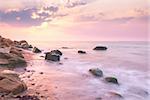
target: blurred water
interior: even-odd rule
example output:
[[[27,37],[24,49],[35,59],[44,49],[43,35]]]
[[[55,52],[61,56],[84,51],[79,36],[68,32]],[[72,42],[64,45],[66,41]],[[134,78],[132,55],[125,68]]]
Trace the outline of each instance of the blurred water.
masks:
[[[150,96],[146,94],[150,92],[150,87],[149,89],[150,83],[149,58],[150,48],[147,42],[31,42],[38,47],[43,50],[43,52],[49,51],[55,49],[60,49],[63,53],[63,57],[62,55],[61,60],[62,66],[58,63],[52,62],[47,62],[41,58],[35,57],[35,60],[31,62],[34,65],[28,68],[33,69],[37,71],[43,71],[46,75],[44,80],[46,84],[50,82],[58,86],[59,88],[53,91],[59,95],[55,96],[61,100],[96,100],[96,98],[101,97],[105,100],[117,100],[117,98],[113,98],[109,97],[108,93],[112,91],[119,93],[124,96],[124,100],[149,100]],[[105,83],[103,78],[98,79],[92,76],[88,71],[91,68],[100,68],[104,73],[104,77],[109,76],[114,76],[118,78],[120,86]],[[95,51],[91,50],[96,46],[100,46],[108,46],[108,51]],[[88,54],[82,55],[77,53],[78,50],[85,50]],[[63,49],[60,47],[67,47],[71,49]],[[36,56],[45,55],[43,53]],[[63,59],[67,57],[67,60]],[[46,87],[50,87],[49,85]]]

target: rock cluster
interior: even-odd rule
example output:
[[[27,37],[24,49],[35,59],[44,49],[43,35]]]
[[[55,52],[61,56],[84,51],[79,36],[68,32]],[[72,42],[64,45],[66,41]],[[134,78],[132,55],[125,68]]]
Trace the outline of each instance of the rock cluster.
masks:
[[[26,62],[24,58],[23,53],[21,49],[28,49],[29,45],[25,40],[19,41],[13,41],[9,39],[5,38],[4,39],[1,35],[0,38],[0,63],[1,67],[3,65],[14,67],[21,64],[22,65],[26,65]]]

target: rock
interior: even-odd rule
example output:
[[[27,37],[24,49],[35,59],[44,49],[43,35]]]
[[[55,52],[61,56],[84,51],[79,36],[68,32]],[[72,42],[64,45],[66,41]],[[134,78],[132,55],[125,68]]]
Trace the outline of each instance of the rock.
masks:
[[[15,54],[16,55],[22,58],[24,58],[24,57],[20,51],[19,49],[12,47],[11,48],[9,53]]]
[[[119,84],[117,78],[113,77],[107,77],[106,76],[105,81],[110,83]]]
[[[18,100],[40,100],[37,96],[33,95],[26,95],[18,98],[20,99]]]
[[[78,53],[81,54],[86,54],[86,52],[81,50],[79,50]]]
[[[4,65],[8,66],[15,67],[19,65],[21,65],[26,66],[26,62],[25,59],[22,58],[14,54],[8,53],[4,53],[0,52],[0,65]]]
[[[69,47],[60,47],[63,49],[69,49]]]
[[[124,97],[120,94],[116,92],[109,92],[108,94],[112,96],[119,97],[119,98],[123,98]]]
[[[60,61],[60,55],[58,54],[52,54],[51,52],[47,52],[45,58],[45,60],[58,61]]]
[[[62,56],[62,52],[59,50],[53,50],[49,53],[58,55]]]
[[[94,75],[98,77],[102,77],[103,76],[103,72],[98,68],[91,68],[93,69],[89,69],[89,73],[90,72]]]
[[[45,74],[42,72],[40,72],[40,74]]]
[[[28,48],[33,48],[32,44],[31,46],[30,44]]]
[[[41,50],[36,47],[34,47],[33,50],[34,53],[41,53]]]
[[[1,35],[0,40],[0,47],[10,47],[13,43],[13,41],[9,39],[5,38],[4,39]]]
[[[30,48],[29,47],[29,45],[27,41],[23,40],[20,41],[21,48],[26,49]]]
[[[16,95],[23,92],[27,89],[27,87],[24,82],[20,80],[19,75],[17,75],[13,73],[0,73],[0,93],[9,94]]]
[[[94,50],[107,50],[107,47],[103,46],[98,46],[93,49]]]

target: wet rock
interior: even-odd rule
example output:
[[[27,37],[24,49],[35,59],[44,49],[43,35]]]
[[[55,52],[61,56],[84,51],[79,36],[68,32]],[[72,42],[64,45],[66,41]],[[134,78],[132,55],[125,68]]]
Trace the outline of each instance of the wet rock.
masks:
[[[108,94],[115,97],[123,98],[124,97],[120,94],[116,92],[109,92]]]
[[[97,46],[92,50],[107,50],[107,47],[105,46]]]
[[[34,47],[33,50],[34,53],[41,53],[41,50],[36,47]]]
[[[113,77],[107,77],[106,76],[105,81],[110,83],[119,84],[117,78]]]
[[[28,48],[33,48],[32,44],[31,46],[30,44]]]
[[[59,50],[53,50],[49,53],[58,55],[62,56],[62,52]]]
[[[81,50],[79,50],[78,53],[81,54],[86,54],[86,52]]]
[[[37,96],[33,95],[27,95],[20,97],[19,100],[40,100]]]
[[[60,55],[58,54],[52,54],[51,52],[47,52],[45,58],[45,60],[58,61],[60,61]]]
[[[24,82],[20,80],[19,75],[16,75],[16,73],[0,73],[0,93],[4,93],[8,94],[12,93],[10,94],[14,95],[24,92],[27,88],[27,87]]]
[[[103,75],[102,69],[101,71],[99,68],[91,68],[93,69],[89,69],[89,72],[93,74],[95,76],[100,77],[104,76]]]
[[[42,72],[40,72],[40,74],[45,74]]]

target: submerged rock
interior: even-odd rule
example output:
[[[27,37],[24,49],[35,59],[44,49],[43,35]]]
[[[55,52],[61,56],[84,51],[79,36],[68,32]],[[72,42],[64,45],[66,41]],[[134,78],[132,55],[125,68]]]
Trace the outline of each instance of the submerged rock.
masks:
[[[105,81],[110,83],[119,84],[117,78],[113,77],[107,77],[106,76]]]
[[[81,50],[79,50],[78,53],[81,54],[86,54],[86,52]]]
[[[36,47],[34,47],[33,50],[34,53],[41,53],[41,50]]]
[[[105,46],[97,46],[92,50],[107,50],[107,47]]]
[[[90,72],[94,75],[98,77],[102,77],[103,75],[102,69],[101,71],[99,68],[91,68],[93,69],[89,69],[89,73]]]
[[[18,75],[15,73],[0,73],[0,93],[6,94],[10,94],[15,95],[25,91],[27,88],[26,84],[22,81],[20,80],[19,75]]]
[[[58,61],[60,61],[60,55],[56,54],[52,54],[51,52],[47,52],[45,58],[45,60]]]

